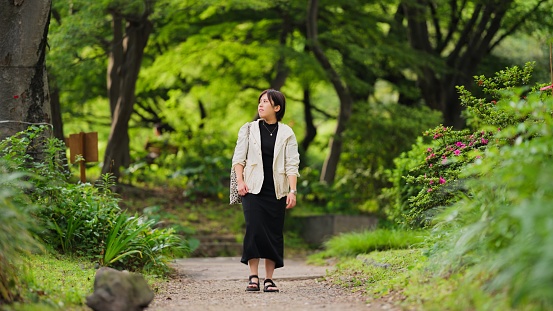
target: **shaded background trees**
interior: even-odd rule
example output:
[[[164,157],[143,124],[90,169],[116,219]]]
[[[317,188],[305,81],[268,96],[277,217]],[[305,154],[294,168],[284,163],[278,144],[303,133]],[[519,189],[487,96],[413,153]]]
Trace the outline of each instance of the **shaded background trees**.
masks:
[[[64,132],[98,130],[105,157],[101,172],[121,173],[124,178],[155,169],[166,182],[172,180],[179,186],[191,189],[207,182],[210,193],[221,195],[236,132],[240,125],[254,118],[257,94],[269,87],[280,89],[288,96],[289,108],[285,121],[294,127],[302,146],[302,168],[310,170],[302,187],[308,192],[319,187],[347,190],[347,185],[363,182],[363,200],[374,199],[386,181],[383,172],[398,154],[408,149],[423,129],[441,123],[461,128],[464,122],[455,86],[463,84],[470,88],[473,74],[498,70],[513,62],[537,61],[546,64],[544,33],[550,28],[549,0],[495,2],[465,1],[310,1],[306,3],[291,1],[243,1],[235,2],[158,0],[90,3],[78,1],[54,3],[54,21],[50,27],[49,66],[54,93],[59,95]],[[155,124],[163,124],[174,131],[164,135],[165,142],[178,146],[179,151],[157,166],[144,166],[145,146]],[[512,52],[522,46],[532,46],[533,54]],[[382,153],[376,152],[384,140],[392,143]],[[209,182],[197,175],[212,174]],[[165,172],[160,166],[172,165]],[[325,204],[336,199],[325,197]],[[430,113],[426,106],[442,115]],[[324,196],[314,195],[314,202]],[[406,122],[412,115],[414,123]]]

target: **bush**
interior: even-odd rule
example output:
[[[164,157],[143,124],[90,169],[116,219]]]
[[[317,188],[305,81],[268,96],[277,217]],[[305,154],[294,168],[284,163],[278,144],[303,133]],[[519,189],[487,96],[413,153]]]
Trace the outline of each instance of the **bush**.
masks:
[[[508,291],[513,306],[536,305],[538,310],[550,310],[553,306],[553,295],[549,289],[553,278],[553,269],[550,264],[553,259],[553,254],[550,248],[553,229],[553,217],[550,210],[553,199],[553,185],[551,181],[553,166],[551,159],[553,155],[553,100],[550,95],[533,92],[522,97],[524,90],[515,90],[497,103],[498,107],[507,111],[518,120],[525,121],[503,128],[496,136],[498,142],[487,148],[483,157],[468,168],[464,175],[479,176],[467,182],[471,194],[452,207],[441,218],[437,233],[446,237],[438,246],[433,258],[435,263],[443,272],[472,266],[470,276],[488,275],[487,290]]]
[[[123,174],[123,178],[129,182],[138,182],[148,184],[157,184],[162,183],[184,189],[184,195],[193,199],[197,197],[228,197],[228,176],[230,169],[230,159],[233,151],[229,149],[229,144],[221,143],[221,139],[225,139],[225,133],[207,132],[202,130],[195,133],[168,133],[164,136],[169,144],[176,147],[176,153],[162,153],[153,160],[147,160],[145,152],[139,153],[136,160]]]
[[[532,64],[528,63],[524,68],[512,67],[498,73],[492,79],[481,76],[475,77],[477,85],[483,88],[484,93],[488,94],[493,99],[477,99],[463,87],[458,87],[461,101],[466,108],[467,123],[474,127],[463,130],[454,130],[449,127],[439,126],[424,133],[426,140],[420,139],[411,152],[403,155],[396,162],[396,168],[388,173],[390,180],[394,183],[393,187],[384,191],[385,197],[392,203],[386,211],[388,216],[401,225],[411,227],[425,227],[431,225],[433,218],[447,206],[459,200],[460,196],[467,192],[464,180],[475,176],[465,176],[461,178],[460,174],[468,165],[481,158],[496,133],[505,127],[525,119],[527,116],[516,116],[509,108],[497,104],[501,96],[515,87],[529,82]],[[398,180],[399,176],[403,178],[404,182]],[[422,153],[422,148],[426,148],[426,152]],[[405,163],[409,164],[406,168]]]
[[[424,141],[422,137],[418,137],[416,142],[409,151],[403,153],[394,160],[394,169],[385,171],[392,187],[383,189],[381,195],[381,201],[386,202],[384,211],[388,219],[400,227],[407,228],[413,223],[422,221],[416,218],[417,214],[412,216],[411,209],[410,198],[414,197],[419,193],[424,190],[424,185],[420,185],[415,183],[408,183],[405,177],[419,165],[419,159],[425,157],[427,150],[431,147],[429,143]]]
[[[376,105],[366,102],[356,105],[357,112],[353,114],[343,138],[344,144],[336,181],[332,186],[319,183],[317,174],[313,174],[313,168],[302,174],[302,180],[315,179],[301,184],[301,191],[312,195],[305,198],[309,203],[321,205],[325,212],[333,213],[354,214],[362,212],[380,213],[380,205],[378,196],[382,188],[390,186],[383,171],[392,167],[394,158],[410,148],[417,136],[430,126],[439,124],[441,117],[440,113],[433,111],[426,107],[409,107],[393,103]]]
[[[142,217],[131,217],[119,208],[118,199],[110,190],[114,184],[111,175],[104,175],[96,186],[89,184],[69,184],[69,175],[64,169],[65,159],[62,155],[65,147],[58,139],[41,136],[44,127],[33,127],[6,139],[0,143],[0,156],[9,162],[8,169],[28,171],[28,181],[33,187],[29,194],[32,203],[41,207],[36,210],[36,215],[44,227],[40,235],[49,246],[60,252],[82,256],[106,265],[129,270],[137,270],[146,268],[167,272],[167,261],[173,256],[186,254],[189,250],[171,228],[153,229],[154,222]],[[42,160],[35,158],[34,154],[40,154]],[[32,149],[32,154],[27,152]]]
[[[31,230],[37,226],[34,218],[30,216],[32,209],[27,197],[23,194],[21,190],[29,186],[20,180],[23,175],[19,173],[8,173],[4,171],[5,165],[0,165],[0,305],[3,303],[11,303],[18,297],[17,288],[20,282],[19,276],[21,272],[22,256],[27,253],[40,247],[40,245],[35,239]]]

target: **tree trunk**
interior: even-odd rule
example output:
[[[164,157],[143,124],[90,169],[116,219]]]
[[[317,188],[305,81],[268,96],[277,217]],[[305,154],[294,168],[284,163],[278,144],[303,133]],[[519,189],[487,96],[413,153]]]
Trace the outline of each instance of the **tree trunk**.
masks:
[[[441,73],[430,66],[424,66],[420,69],[422,73],[417,78],[417,83],[423,98],[428,106],[442,112],[444,119],[444,124],[456,128],[461,128],[465,126],[464,121],[461,116],[462,108],[455,86],[470,84],[479,64],[504,37],[494,40],[501,27],[501,23],[513,0],[491,1],[480,3],[473,8],[471,13],[459,8],[459,19],[464,15],[471,17],[461,23],[463,27],[458,27],[459,21],[453,21],[449,24],[450,28],[438,32],[451,34],[458,33],[460,38],[453,43],[449,41],[452,37],[443,38],[433,45],[430,40],[427,17],[431,4],[424,0],[419,0],[415,3],[406,1],[402,4],[403,12],[407,21],[407,34],[412,48],[432,56],[436,59],[441,58],[445,63]],[[514,26],[511,31],[521,26],[522,22]],[[542,3],[535,4],[536,10]]]
[[[300,165],[303,167],[307,164],[305,160],[307,151],[310,145],[315,138],[317,133],[317,129],[314,124],[313,116],[312,111],[312,106],[310,92],[307,86],[303,90],[304,96],[303,95],[304,111],[304,118],[306,126],[304,138],[300,145],[300,156],[302,157],[302,161],[300,161]]]
[[[286,65],[286,59],[283,52],[281,50],[279,59],[276,64],[275,68],[276,74],[270,84],[272,89],[280,90],[284,84],[288,76],[289,71]],[[279,43],[282,50],[286,48],[288,35],[292,32],[292,21],[290,17],[287,13],[284,13],[282,17],[282,26],[279,38]]]
[[[48,82],[45,63],[45,53],[51,6],[51,0],[4,0],[0,6],[0,67],[0,140],[26,129],[31,124],[51,124],[50,100],[48,90]]]
[[[65,141],[65,138],[63,128],[63,123],[61,109],[59,94],[59,88],[55,86],[50,87],[50,99],[51,99],[50,103],[54,137],[62,141]]]
[[[353,101],[348,88],[342,81],[338,73],[332,66],[318,42],[317,14],[318,10],[318,0],[310,0],[308,4],[307,23],[307,39],[316,58],[326,72],[338,95],[340,102],[340,110],[334,135],[329,142],[330,147],[329,153],[324,163],[320,180],[328,184],[333,184],[342,149],[342,136],[350,117],[353,105]]]
[[[123,38],[124,40],[123,27],[123,17],[117,12],[112,12],[112,18],[113,40],[111,43],[110,56],[108,60],[107,83],[108,96],[110,104],[110,109],[112,120],[115,113],[116,106],[119,99],[121,88],[121,70],[124,59]]]
[[[108,91],[110,96],[110,104],[116,103],[112,110],[112,124],[104,158],[104,163],[101,174],[112,173],[116,178],[120,178],[120,168],[128,166],[130,163],[129,139],[128,130],[129,123],[133,110],[135,99],[135,89],[145,46],[152,31],[152,24],[148,19],[149,13],[143,15],[140,19],[129,21],[125,29],[126,37],[120,42],[121,46],[115,40],[119,38],[114,38],[110,63],[110,69],[109,76],[111,80]],[[118,27],[118,17],[114,16],[114,33],[117,34],[116,28]],[[118,94],[112,91],[112,87],[119,88]],[[121,58],[118,62],[118,55],[122,50]]]

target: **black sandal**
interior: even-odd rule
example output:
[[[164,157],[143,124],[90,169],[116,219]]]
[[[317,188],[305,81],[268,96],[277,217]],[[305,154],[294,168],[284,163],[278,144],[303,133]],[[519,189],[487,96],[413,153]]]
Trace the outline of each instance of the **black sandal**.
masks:
[[[246,291],[260,291],[259,280],[259,278],[257,275],[250,275],[249,278],[249,283],[246,289]],[[257,278],[258,280],[257,282],[254,282],[251,280],[255,278]],[[254,287],[250,285],[255,285],[255,287]]]
[[[279,289],[268,289],[271,287],[277,287],[275,283],[270,279],[265,279],[264,282],[264,292],[279,292]]]

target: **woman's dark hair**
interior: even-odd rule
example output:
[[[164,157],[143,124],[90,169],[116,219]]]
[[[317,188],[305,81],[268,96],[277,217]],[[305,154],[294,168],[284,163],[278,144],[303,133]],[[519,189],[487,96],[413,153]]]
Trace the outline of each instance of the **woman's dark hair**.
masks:
[[[272,89],[268,89],[264,91],[259,95],[258,102],[259,102],[264,94],[267,94],[268,98],[273,105],[274,106],[280,106],[280,109],[276,114],[277,121],[281,121],[284,116],[285,113],[286,101],[284,94],[279,91]]]

